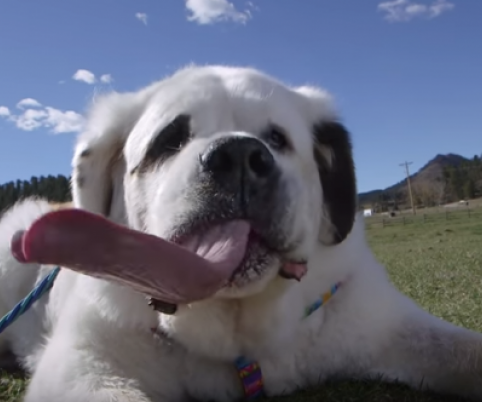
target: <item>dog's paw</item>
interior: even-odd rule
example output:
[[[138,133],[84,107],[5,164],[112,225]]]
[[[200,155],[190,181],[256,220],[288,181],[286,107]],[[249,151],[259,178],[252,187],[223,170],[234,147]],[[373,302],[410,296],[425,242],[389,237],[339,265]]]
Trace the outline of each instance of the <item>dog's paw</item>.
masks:
[[[29,393],[24,397],[24,402],[63,402],[67,401],[72,402],[83,402],[87,401],[92,402],[153,402],[153,401],[140,392],[126,392],[122,390],[103,390],[93,393],[75,393],[75,395],[71,393],[67,393],[60,396],[56,396],[46,395],[42,397],[33,393]]]
[[[154,402],[148,398],[141,392],[135,389],[106,389],[97,392],[92,398],[82,400],[88,400],[94,402]]]
[[[56,392],[52,389],[36,389],[36,387],[29,387],[24,402],[83,402],[87,401],[92,402],[154,402],[142,392],[136,388],[128,386],[129,381],[125,380],[123,384],[116,382],[110,386],[95,389],[85,384],[76,384],[72,387],[66,387],[61,389],[57,389]]]

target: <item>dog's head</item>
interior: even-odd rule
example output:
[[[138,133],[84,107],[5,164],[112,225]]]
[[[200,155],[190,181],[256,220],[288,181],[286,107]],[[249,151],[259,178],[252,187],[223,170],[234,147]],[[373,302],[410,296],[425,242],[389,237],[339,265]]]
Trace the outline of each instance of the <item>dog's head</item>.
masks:
[[[86,131],[79,137],[74,158],[73,191],[76,206],[98,213],[139,230],[180,243],[202,241],[205,234],[234,220],[249,223],[250,231],[245,257],[237,270],[230,286],[220,291],[216,297],[240,297],[260,291],[279,274],[289,276],[283,269],[286,263],[307,262],[319,243],[329,246],[342,242],[351,230],[356,212],[356,184],[349,133],[338,120],[328,95],[323,91],[310,87],[291,88],[253,69],[220,67],[189,67],[164,80],[136,93],[106,95],[94,104]]]

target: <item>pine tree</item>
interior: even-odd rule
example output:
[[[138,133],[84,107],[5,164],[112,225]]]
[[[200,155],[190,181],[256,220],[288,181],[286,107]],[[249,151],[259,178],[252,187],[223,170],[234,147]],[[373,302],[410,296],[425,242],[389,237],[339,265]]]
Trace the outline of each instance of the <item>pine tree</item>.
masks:
[[[71,200],[70,182],[70,178],[62,175],[54,176],[50,175],[46,177],[42,176],[38,177],[33,177],[29,180],[19,180],[13,181],[0,185],[0,214],[6,209],[10,207],[17,201],[30,197],[37,197],[44,198],[53,202],[65,202]]]

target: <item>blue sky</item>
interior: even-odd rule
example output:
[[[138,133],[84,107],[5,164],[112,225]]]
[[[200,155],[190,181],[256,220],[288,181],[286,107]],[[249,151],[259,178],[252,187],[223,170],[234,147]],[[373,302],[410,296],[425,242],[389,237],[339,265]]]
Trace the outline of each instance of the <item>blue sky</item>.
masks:
[[[267,0],[239,1],[215,0],[68,0],[3,0],[0,6],[0,183],[19,178],[27,179],[34,175],[69,174],[71,154],[76,134],[82,124],[81,114],[94,94],[113,89],[120,91],[137,89],[190,62],[250,65],[261,69],[291,84],[315,84],[325,87],[335,96],[344,119],[353,136],[360,192],[385,187],[403,179],[404,171],[398,164],[406,160],[413,162],[412,169],[416,170],[437,154],[452,152],[468,156],[482,153],[482,34],[482,0]]]

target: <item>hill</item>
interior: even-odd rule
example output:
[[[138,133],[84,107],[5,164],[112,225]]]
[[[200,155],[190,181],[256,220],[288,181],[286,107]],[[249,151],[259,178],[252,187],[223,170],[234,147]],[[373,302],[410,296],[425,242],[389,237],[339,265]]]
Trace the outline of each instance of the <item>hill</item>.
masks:
[[[416,205],[432,206],[465,198],[472,198],[482,193],[482,168],[481,157],[475,156],[471,159],[455,154],[438,154],[410,177],[414,201]],[[371,206],[376,208],[385,209],[407,206],[409,202],[407,181],[405,178],[399,182],[384,189],[374,190],[359,194],[359,201],[362,206]]]

